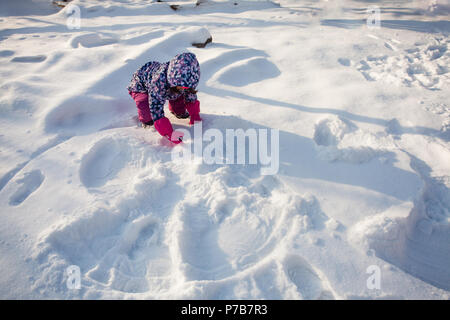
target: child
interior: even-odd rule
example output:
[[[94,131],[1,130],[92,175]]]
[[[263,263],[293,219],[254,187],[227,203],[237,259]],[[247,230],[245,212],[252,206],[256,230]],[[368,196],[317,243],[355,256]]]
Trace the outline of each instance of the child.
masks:
[[[200,67],[195,55],[192,53],[181,53],[174,57],[171,61],[163,63],[152,61],[145,64],[134,73],[131,82],[127,88],[131,97],[135,100],[138,111],[139,120],[144,128],[153,125],[160,135],[175,143],[181,143],[182,134],[174,131],[170,122],[164,115],[164,105],[166,100],[169,100],[169,110],[178,118],[185,118],[190,117],[190,126],[196,121],[201,121],[200,114],[200,104],[197,99],[196,90],[200,76]]]

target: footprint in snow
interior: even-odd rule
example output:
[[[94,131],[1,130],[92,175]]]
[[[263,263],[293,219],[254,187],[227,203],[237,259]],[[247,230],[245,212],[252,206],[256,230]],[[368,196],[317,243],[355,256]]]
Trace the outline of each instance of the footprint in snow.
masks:
[[[21,184],[21,185],[14,194],[10,197],[9,204],[13,206],[17,206],[27,199],[32,193],[38,189],[44,180],[44,176],[40,170],[35,170],[24,174],[24,178],[17,180],[17,183]]]
[[[398,49],[392,44],[388,42],[385,42],[384,45],[385,47],[393,51],[398,51]]]
[[[10,50],[1,50],[0,53],[0,57],[8,57],[12,56],[15,52]]]
[[[47,56],[43,55],[38,55],[34,56],[22,56],[14,57],[11,61],[11,62],[22,63],[35,63],[44,62],[42,61],[46,60]]]
[[[87,278],[106,284],[109,283],[113,289],[125,292],[144,292],[149,290],[148,284],[145,278],[148,271],[149,264],[157,251],[159,253],[157,246],[159,240],[160,228],[158,219],[150,215],[148,216],[142,216],[126,223],[119,238],[115,239],[114,244],[99,260],[96,266],[87,272]],[[120,230],[120,225],[115,225],[116,231]],[[102,241],[102,238],[96,241]]]
[[[207,206],[201,205],[197,205],[193,206],[186,204],[180,207],[180,221],[183,227],[177,237],[179,250],[183,261],[183,271],[189,279],[204,280],[212,280],[220,278],[224,278],[232,274],[232,270],[225,253],[220,247],[220,242],[218,234],[218,225],[214,223],[214,219],[210,219]]]
[[[76,36],[70,40],[70,45],[74,48],[78,48],[81,44],[81,46],[86,48],[90,48],[108,45],[113,44],[118,42],[118,39],[112,36],[94,33],[90,34],[87,34]]]
[[[332,293],[324,288],[324,282],[309,263],[303,258],[297,255],[292,254],[287,256],[283,261],[284,271],[289,279],[296,287],[304,300],[327,299],[335,299]]]
[[[346,66],[350,66],[351,64],[351,60],[346,58],[339,58],[338,61],[341,65]]]
[[[111,138],[107,138],[99,141],[90,149],[88,153],[83,156],[80,168],[80,179],[84,186],[88,188],[99,187],[107,183],[107,181],[113,178],[125,165],[127,160],[126,149],[121,148],[118,142]]]

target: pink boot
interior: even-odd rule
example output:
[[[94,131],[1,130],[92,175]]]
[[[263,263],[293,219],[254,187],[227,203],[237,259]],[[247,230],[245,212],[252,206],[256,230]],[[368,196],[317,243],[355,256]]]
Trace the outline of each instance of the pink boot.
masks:
[[[174,114],[177,118],[182,119],[189,117],[189,115],[186,111],[186,106],[183,95],[181,95],[178,99],[174,100],[169,100],[169,104],[168,105],[170,110],[172,114]]]

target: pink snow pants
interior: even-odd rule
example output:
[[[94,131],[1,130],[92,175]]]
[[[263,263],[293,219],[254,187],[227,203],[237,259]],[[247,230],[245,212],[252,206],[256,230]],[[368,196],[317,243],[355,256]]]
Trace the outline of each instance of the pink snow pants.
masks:
[[[183,94],[182,96],[181,94],[180,97],[175,100],[169,100],[169,110],[177,115],[183,115],[186,111],[186,105]]]
[[[132,97],[136,104],[138,111],[138,116],[140,121],[144,123],[148,122],[152,120],[147,93],[133,92],[129,91],[130,96]],[[186,106],[183,95],[179,95],[181,96],[175,100],[169,100],[169,110],[174,113],[178,115],[183,115],[186,111]]]

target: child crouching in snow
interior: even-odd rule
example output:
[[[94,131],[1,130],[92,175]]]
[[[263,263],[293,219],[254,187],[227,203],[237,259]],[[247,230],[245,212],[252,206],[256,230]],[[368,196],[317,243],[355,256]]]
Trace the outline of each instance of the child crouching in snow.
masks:
[[[201,121],[200,114],[200,103],[197,99],[196,90],[200,76],[200,67],[195,55],[192,53],[182,53],[175,56],[171,61],[163,63],[152,61],[145,64],[134,73],[131,82],[127,88],[131,97],[135,100],[138,111],[139,120],[144,128],[153,125],[160,135],[175,143],[180,143],[182,134],[175,134],[169,119],[164,116],[164,105],[166,100],[169,100],[169,110],[178,118],[185,118],[190,117],[189,123],[192,125],[196,121]]]

